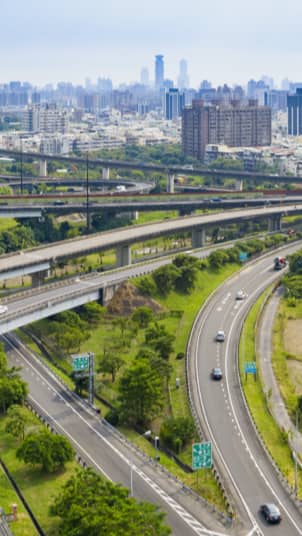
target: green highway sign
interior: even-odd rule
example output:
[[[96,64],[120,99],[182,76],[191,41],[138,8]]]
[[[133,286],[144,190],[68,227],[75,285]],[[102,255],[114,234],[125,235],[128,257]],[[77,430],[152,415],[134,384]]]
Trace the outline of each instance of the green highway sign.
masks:
[[[83,355],[76,355],[72,356],[72,365],[73,371],[77,372],[80,371],[89,369],[89,354],[85,354]]]
[[[211,468],[212,464],[212,445],[210,441],[205,443],[196,443],[192,445],[192,469],[194,470],[202,468]]]

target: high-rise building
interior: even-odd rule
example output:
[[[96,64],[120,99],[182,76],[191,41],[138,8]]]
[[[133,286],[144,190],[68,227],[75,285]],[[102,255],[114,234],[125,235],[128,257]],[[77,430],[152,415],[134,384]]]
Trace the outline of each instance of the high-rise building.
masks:
[[[179,68],[178,85],[179,89],[181,89],[181,90],[189,87],[189,78],[188,73],[187,62],[185,59],[181,59],[179,64]]]
[[[288,135],[297,136],[302,135],[302,88],[296,88],[296,95],[288,95],[287,99],[288,119]]]
[[[184,155],[194,157],[203,161],[206,144],[223,144],[235,147],[246,146],[244,147],[271,145],[271,108],[258,105],[256,101],[249,101],[248,105],[242,105],[237,100],[228,105],[206,104],[202,101],[198,100],[194,100],[191,107],[184,108],[182,115],[182,147]]]
[[[165,118],[169,120],[173,120],[178,118],[182,113],[184,106],[185,96],[184,98],[184,93],[180,93],[177,88],[172,88],[166,91],[165,98]]]
[[[162,55],[156,55],[155,58],[155,87],[159,90],[162,86],[163,88],[164,74],[164,59],[163,61],[164,56]]]
[[[140,80],[141,84],[145,86],[149,86],[149,72],[147,68],[145,67],[144,66],[141,70]]]
[[[55,133],[59,133],[63,134],[68,133],[69,127],[69,121],[67,113],[59,109],[54,105],[41,106],[38,105],[34,106],[30,106],[24,113],[22,119],[23,129],[30,132]]]

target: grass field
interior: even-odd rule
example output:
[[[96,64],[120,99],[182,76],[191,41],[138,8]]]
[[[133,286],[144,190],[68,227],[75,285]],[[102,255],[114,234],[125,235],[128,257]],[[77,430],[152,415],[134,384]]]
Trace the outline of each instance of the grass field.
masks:
[[[68,463],[65,471],[60,471],[50,474],[45,474],[38,468],[32,468],[16,458],[16,450],[19,444],[15,438],[5,432],[6,417],[0,417],[0,454],[7,467],[20,488],[35,516],[45,532],[49,536],[55,536],[58,534],[57,529],[58,519],[50,517],[48,513],[49,506],[54,498],[59,492],[61,487],[67,480],[76,466],[76,462]],[[5,511],[10,510],[10,506],[13,502],[17,503],[19,512],[18,521],[12,523],[11,528],[16,536],[36,536],[37,533],[27,513],[6,479],[1,471],[0,476],[0,497],[1,505]],[[35,424],[40,427],[38,419]]]

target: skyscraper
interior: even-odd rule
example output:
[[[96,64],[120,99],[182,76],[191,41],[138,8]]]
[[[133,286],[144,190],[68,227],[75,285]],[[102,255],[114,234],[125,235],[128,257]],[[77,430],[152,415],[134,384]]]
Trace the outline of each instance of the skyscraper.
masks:
[[[288,135],[297,136],[302,134],[302,88],[296,88],[296,95],[288,95],[287,99],[288,117]]]
[[[164,56],[162,55],[156,55],[155,58],[155,87],[159,90],[162,86],[163,88],[164,74],[164,59],[163,61]]]
[[[171,88],[168,90],[166,90],[165,99],[165,118],[169,120],[173,120],[178,118],[181,114],[184,107],[184,93],[180,93],[177,88]]]
[[[140,81],[142,85],[147,86],[149,85],[149,72],[147,68],[145,67],[144,66],[141,70]]]
[[[189,79],[187,69],[187,62],[185,59],[181,59],[179,64],[179,68],[178,85],[179,89],[184,89],[189,87]]]

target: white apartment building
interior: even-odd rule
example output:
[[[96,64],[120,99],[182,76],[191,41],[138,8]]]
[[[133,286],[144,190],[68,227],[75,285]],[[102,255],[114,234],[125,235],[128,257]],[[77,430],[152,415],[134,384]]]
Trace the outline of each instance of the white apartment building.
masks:
[[[38,105],[36,106],[31,106],[24,112],[22,120],[22,126],[24,130],[28,132],[45,133],[53,134],[56,133],[66,134],[69,130],[69,119],[66,111],[61,110],[55,106],[49,106],[51,105],[43,106]]]

